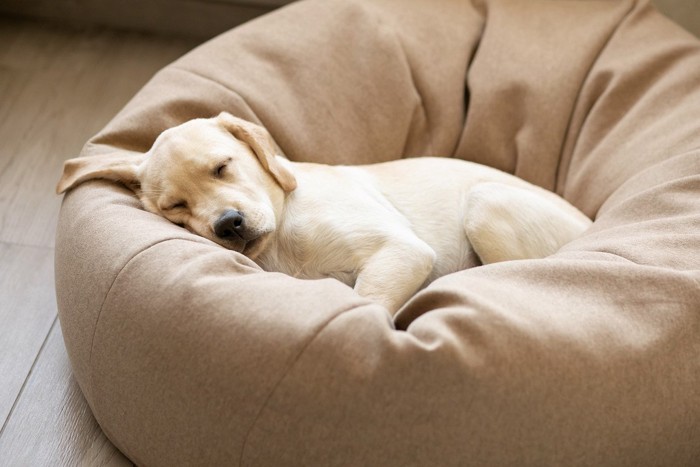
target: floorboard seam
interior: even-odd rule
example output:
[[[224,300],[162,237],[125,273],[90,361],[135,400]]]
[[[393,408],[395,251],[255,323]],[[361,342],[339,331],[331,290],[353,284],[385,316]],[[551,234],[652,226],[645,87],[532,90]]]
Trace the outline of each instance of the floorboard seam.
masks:
[[[11,246],[15,246],[28,248],[32,248],[48,250],[55,250],[55,247],[53,246],[34,245],[30,244],[19,243],[0,239],[0,245]]]
[[[16,408],[33,373],[37,363],[44,350],[52,331],[56,325],[58,320],[58,316],[57,313],[43,341],[41,346],[36,355],[22,385],[4,422],[0,431],[0,439],[1,439],[11,419]]]

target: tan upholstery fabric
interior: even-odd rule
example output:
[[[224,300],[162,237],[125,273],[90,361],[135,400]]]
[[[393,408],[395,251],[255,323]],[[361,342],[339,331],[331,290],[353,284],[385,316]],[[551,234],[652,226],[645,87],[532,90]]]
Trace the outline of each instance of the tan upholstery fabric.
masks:
[[[260,270],[254,263],[143,211],[129,190],[108,182],[88,182],[65,196],[57,238],[56,275],[60,319],[75,375],[101,427],[124,453],[141,465],[699,465],[700,452],[700,43],[642,1],[454,0],[302,1],[222,35],[162,70],[85,149],[84,154],[98,155],[114,148],[146,150],[162,130],[194,117],[211,116],[223,110],[264,123],[288,158],[333,163],[364,163],[426,154],[459,157],[499,167],[560,193],[596,219],[591,231],[550,258],[480,267],[445,277],[418,294],[391,323],[387,314],[335,280],[305,281]]]

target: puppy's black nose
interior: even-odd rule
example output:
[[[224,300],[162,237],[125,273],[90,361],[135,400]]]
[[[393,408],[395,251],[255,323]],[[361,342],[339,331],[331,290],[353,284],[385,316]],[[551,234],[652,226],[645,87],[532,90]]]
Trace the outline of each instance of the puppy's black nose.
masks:
[[[223,239],[229,239],[232,237],[242,237],[242,234],[245,228],[245,220],[243,214],[236,210],[226,210],[214,224],[214,231],[217,236]]]

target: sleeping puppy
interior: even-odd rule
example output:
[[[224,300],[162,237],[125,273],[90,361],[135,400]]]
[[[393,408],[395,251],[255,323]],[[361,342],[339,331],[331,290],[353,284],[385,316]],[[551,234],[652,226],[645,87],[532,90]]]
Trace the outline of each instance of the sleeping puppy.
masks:
[[[148,153],[120,153],[99,157],[78,158],[66,161],[57,192],[62,193],[83,181],[98,178],[120,181],[135,190],[145,209],[227,248],[240,252],[257,262],[264,269],[309,279],[333,277],[354,288],[359,294],[379,302],[394,314],[417,290],[441,276],[481,263],[545,257],[581,234],[592,221],[557,195],[502,172],[482,165],[448,158],[415,158],[362,166],[337,166],[292,162],[275,154],[273,141],[265,129],[224,112],[214,118],[193,120],[162,132]]]

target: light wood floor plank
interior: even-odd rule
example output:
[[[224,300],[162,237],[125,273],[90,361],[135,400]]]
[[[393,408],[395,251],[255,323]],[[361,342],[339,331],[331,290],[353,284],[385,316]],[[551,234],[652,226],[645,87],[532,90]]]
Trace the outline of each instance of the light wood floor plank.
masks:
[[[18,400],[12,415],[0,438],[0,464],[11,466],[111,466],[132,466],[131,462],[118,451],[105,436],[95,420],[72,374],[60,330],[60,326],[56,320],[48,339]]]
[[[37,246],[53,246],[60,198],[53,193],[64,160],[76,156],[87,139],[105,125],[128,100],[155,72],[193,47],[195,42],[181,39],[171,40],[144,35],[109,32],[64,30],[30,23],[0,20],[0,100],[0,182],[0,241]]]
[[[53,249],[4,244],[0,242],[0,427],[4,424],[42,346],[56,315],[55,297],[53,283]]]

